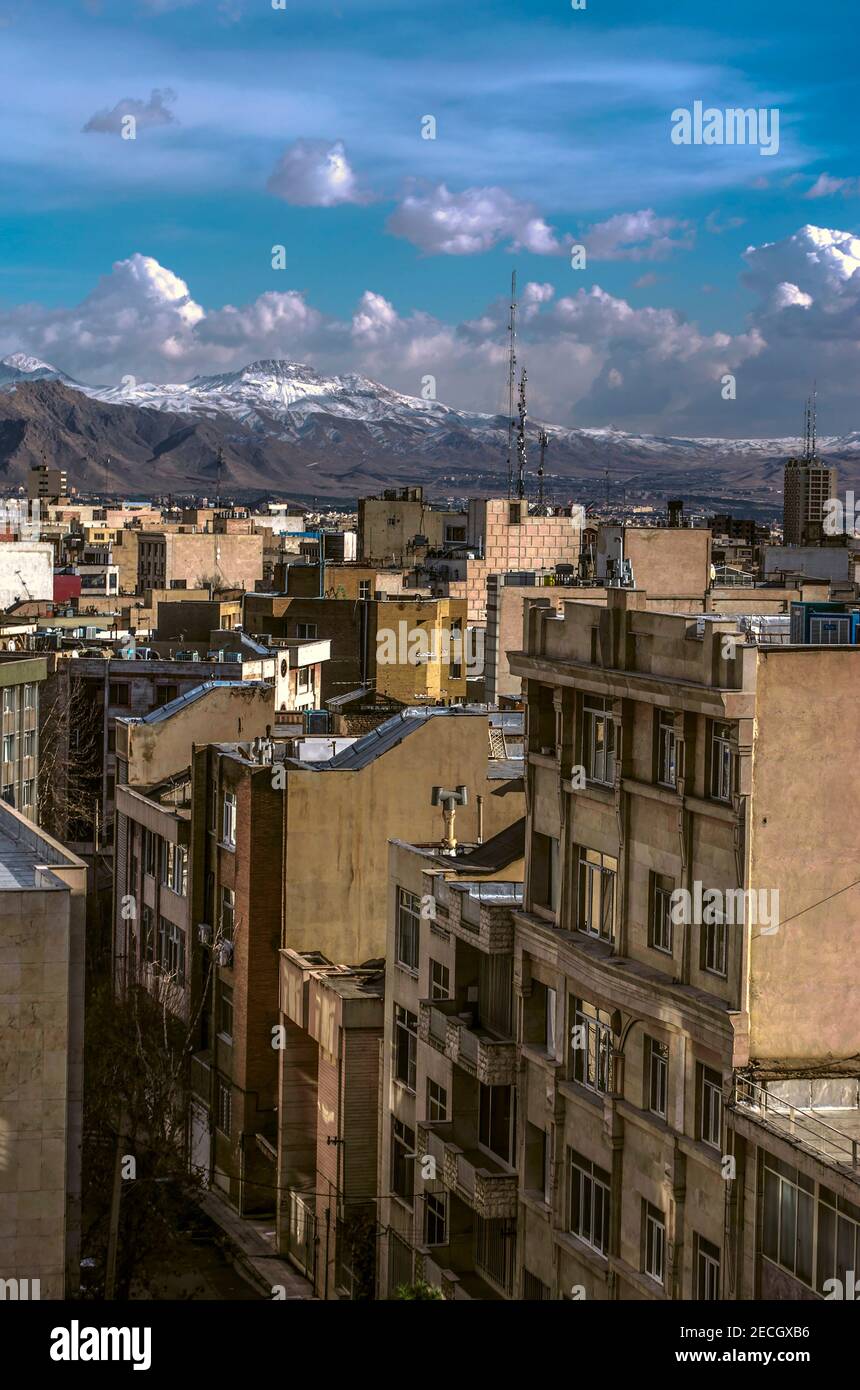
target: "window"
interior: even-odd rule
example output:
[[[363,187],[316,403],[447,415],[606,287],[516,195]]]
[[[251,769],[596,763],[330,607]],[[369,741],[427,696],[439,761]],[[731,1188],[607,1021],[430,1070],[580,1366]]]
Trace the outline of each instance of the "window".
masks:
[[[36,730],[29,730],[24,733],[24,758],[31,758],[36,756]]]
[[[612,1031],[607,1017],[600,1017],[602,1013],[580,999],[571,999],[571,1016],[573,1020],[571,1031],[570,1066],[573,1080],[597,1093],[610,1093],[612,1084]]]
[[[360,600],[369,600],[371,597],[371,581],[368,579],[359,580],[359,591],[358,596]]]
[[[431,1121],[445,1121],[447,1117],[447,1090],[429,1077],[427,1083],[427,1119]]]
[[[216,1124],[219,1131],[229,1138],[231,1134],[232,1122],[232,1097],[230,1084],[218,1076],[216,1086]]]
[[[35,784],[34,779],[25,779],[23,785],[21,805],[22,809],[28,808],[32,808],[34,801],[34,788]]]
[[[819,1184],[817,1211],[817,1289],[824,1294],[826,1281],[834,1278],[840,1281],[846,1297],[848,1282],[852,1271],[860,1272],[860,1207],[855,1206]]]
[[[156,695],[156,706],[159,707],[166,705],[176,699],[178,695],[178,686],[173,684],[157,686]]]
[[[674,886],[671,880],[663,876],[651,873],[651,906],[649,922],[649,946],[670,956],[673,952],[673,925],[671,915],[671,900]]]
[[[514,1266],[515,1223],[501,1218],[487,1219],[475,1212],[474,1219],[474,1260],[476,1269],[510,1294],[512,1289]]]
[[[430,999],[446,999],[450,997],[450,972],[447,966],[431,958],[430,963]]]
[[[130,703],[130,698],[129,685],[126,683],[112,682],[109,685],[109,704],[122,707],[128,707]]]
[[[514,1114],[513,1087],[498,1085],[485,1085],[479,1082],[479,1142],[507,1163],[511,1163],[514,1137]]]
[[[546,1053],[553,1058],[557,1055],[557,1031],[556,1018],[557,994],[555,989],[548,987],[546,989],[545,1038]]]
[[[612,785],[615,779],[615,731],[611,711],[611,701],[590,696],[585,699],[583,713],[583,761],[588,779],[599,784]]]
[[[218,1032],[223,1036],[232,1040],[233,1034],[233,989],[220,982],[219,988],[218,1023]]]
[[[219,797],[217,783],[213,783],[211,790],[210,811],[210,829],[217,833],[219,822]]]
[[[645,1072],[647,1089],[646,1096],[646,1108],[653,1114],[665,1119],[667,1115],[667,1098],[669,1049],[665,1043],[646,1035],[645,1042]]]
[[[306,666],[297,668],[296,677],[296,694],[302,694],[310,692],[312,688],[312,668]]]
[[[187,850],[183,847],[179,846],[167,841],[161,841],[161,882],[179,896],[185,896],[187,889]]]
[[[11,783],[3,783],[2,788],[2,799],[4,803],[11,806],[15,807],[15,786]]]
[[[235,849],[236,837],[236,797],[234,793],[225,792],[223,799],[222,820],[222,839],[224,844]]]
[[[665,1259],[665,1218],[661,1211],[647,1202],[643,1202],[644,1251],[643,1264],[644,1273],[661,1285],[664,1281]]]
[[[414,1184],[415,1131],[397,1119],[393,1117],[392,1128],[391,1182],[393,1193],[410,1206],[413,1204]]]
[[[394,1010],[395,1030],[394,1044],[395,1048],[395,1079],[414,1092],[416,1080],[417,1044],[417,1016],[395,1002]]]
[[[398,886],[398,903],[396,945],[396,962],[412,971],[417,971],[419,954],[420,897]]]
[[[814,1196],[814,1182],[785,1163],[766,1153],[763,1166],[763,1210],[762,1249],[765,1256],[811,1287],[813,1278]],[[819,1234],[819,1262],[821,1257],[821,1238]]]
[[[16,735],[10,734],[3,737],[2,751],[3,763],[11,763],[15,761],[16,751]]]
[[[116,729],[111,727],[108,731],[108,741],[107,746],[109,752],[114,752],[116,747]]]
[[[617,859],[580,846],[579,855],[579,873],[577,929],[586,934],[608,941],[614,940],[614,900]]]
[[[534,903],[547,908],[553,912],[558,912],[560,887],[559,856],[559,838],[535,832],[533,838],[532,875],[532,891]]]
[[[221,895],[220,934],[224,940],[232,942],[234,938],[235,910],[235,891],[229,888],[222,886]]]
[[[657,782],[663,786],[674,789],[677,784],[677,751],[674,712],[662,710],[658,712],[657,749]]]
[[[145,874],[154,877],[156,872],[156,858],[158,841],[158,837],[151,831],[145,828],[143,829],[143,847],[144,869]]]
[[[509,502],[509,525],[519,525],[521,522],[521,503],[519,502]]]
[[[316,639],[318,634],[317,623],[298,622],[297,625],[297,638],[307,640]]]
[[[447,1244],[447,1194],[428,1194],[426,1198],[425,1227],[425,1244],[430,1246]]]
[[[36,704],[37,686],[27,683],[24,687],[24,709],[31,709],[35,708]]]
[[[714,722],[711,727],[710,767],[711,777],[710,793],[712,799],[727,802],[731,801],[733,790],[733,749],[732,726],[726,723]]]
[[[3,688],[3,704],[2,706],[4,714],[13,712],[16,707],[16,692],[14,688],[7,686]]]
[[[719,1073],[698,1063],[699,1138],[704,1142],[719,1149],[721,1144],[722,1077]]]
[[[694,1294],[697,1301],[711,1301],[718,1300],[720,1296],[720,1249],[696,1233],[694,1240],[695,1277]]]
[[[728,925],[724,922],[705,922],[702,927],[702,966],[703,970],[723,977],[727,977],[728,953]]]
[[[161,916],[159,924],[160,944],[160,964],[163,971],[181,985],[185,983],[185,932],[178,926]]]
[[[608,1250],[610,1211],[610,1174],[572,1149],[568,1148],[569,1189],[568,1194],[568,1230],[600,1254],[606,1255]]]

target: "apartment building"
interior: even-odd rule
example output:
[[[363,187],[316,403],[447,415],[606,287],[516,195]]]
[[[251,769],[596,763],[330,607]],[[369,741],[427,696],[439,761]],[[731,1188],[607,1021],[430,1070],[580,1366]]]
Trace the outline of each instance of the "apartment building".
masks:
[[[243,604],[244,629],[262,640],[331,640],[331,657],[323,668],[319,704],[359,689],[371,689],[397,705],[428,703],[454,704],[466,701],[468,652],[465,604],[457,599],[350,600],[275,595],[247,594]]]
[[[183,589],[203,588],[252,590],[263,573],[263,536],[250,531],[250,523],[244,521],[240,532],[204,531],[141,531],[138,538],[138,592],[148,588]]]
[[[837,496],[837,469],[824,464],[821,459],[811,455],[787,460],[784,469],[783,532],[785,544],[801,546],[821,544],[824,537],[824,511],[827,500]]]
[[[399,1287],[421,1280],[442,1288],[447,1298],[510,1298],[514,1289],[517,1203],[516,1133],[517,1055],[512,972],[515,907],[522,905],[524,821],[520,819],[483,843],[450,844],[450,836],[425,844],[390,841],[385,1026],[380,1114],[380,1221],[383,1234],[376,1296],[390,1299]],[[454,821],[459,836],[461,814]]]
[[[53,600],[54,547],[50,541],[20,540],[5,540],[0,546],[0,610],[6,610],[21,601]]]
[[[377,1164],[379,1064],[384,1022],[384,972],[382,960],[354,968],[333,964],[319,951],[298,952],[288,949],[280,952],[278,1123],[278,1246],[307,1274],[318,1298],[368,1299],[374,1297],[378,1223]]]
[[[38,807],[40,760],[39,756],[40,688],[47,678],[47,661],[44,657],[4,653],[0,657],[0,758],[0,798],[5,804],[16,808],[31,821],[39,821]]]
[[[0,1272],[6,1299],[60,1299],[78,1295],[81,1247],[81,1155],[83,1066],[85,865],[63,846],[40,831],[20,812],[0,801],[0,1107]]]
[[[358,499],[358,559],[365,563],[412,567],[419,554],[449,546],[463,546],[467,540],[467,517],[463,512],[434,507],[425,499],[423,488],[419,486],[386,490],[378,496]]]
[[[215,744],[194,751],[190,874],[196,897],[193,920],[209,928],[191,943],[202,979],[210,979],[193,1072],[196,1098],[192,1142],[200,1164],[243,1214],[275,1211],[278,1085],[278,1059],[271,1032],[279,1017],[279,951],[318,952],[331,961],[364,962],[383,958],[386,934],[387,839],[405,828],[424,839],[438,828],[438,811],[431,806],[431,787],[468,785],[471,803],[462,814],[463,827],[475,838],[480,823],[490,835],[523,814],[518,766],[491,758],[487,715],[439,708],[413,711],[395,717],[331,757],[309,763],[281,755],[284,749],[268,741]]]
[[[568,602],[562,615],[537,603],[528,612],[524,650],[510,657],[528,698],[527,867],[523,910],[516,912],[513,974],[519,1024],[519,1203],[516,1287],[521,1298],[698,1299],[774,1296],[787,1263],[807,1274],[807,1253],[773,1257],[773,1200],[794,1180],[778,1164],[768,1179],[765,1149],[796,1171],[773,1137],[751,1142],[749,1125],[762,1123],[761,1091],[773,1090],[770,1115],[786,1095],[812,1128],[825,1122],[844,1134],[856,1134],[859,1031],[855,983],[844,967],[860,936],[854,881],[854,828],[831,812],[851,798],[852,766],[837,750],[857,747],[856,648],[758,639],[736,621],[647,612],[643,592],[609,590],[606,610]],[[857,1215],[844,1183],[827,1186],[835,1219]],[[728,1113],[741,1082],[759,1099]],[[733,1153],[729,1130],[745,1137],[746,1157]],[[843,1178],[858,1165],[849,1143]]]

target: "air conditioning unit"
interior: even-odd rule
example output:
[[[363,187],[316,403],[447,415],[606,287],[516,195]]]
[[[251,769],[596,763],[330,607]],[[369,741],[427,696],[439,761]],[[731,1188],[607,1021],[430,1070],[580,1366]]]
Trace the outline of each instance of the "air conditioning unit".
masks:
[[[234,951],[232,942],[228,941],[223,941],[219,943],[217,951],[217,959],[219,966],[224,967],[232,964]]]
[[[211,944],[212,938],[212,925],[205,923],[198,923],[198,939],[201,944],[206,945]]]

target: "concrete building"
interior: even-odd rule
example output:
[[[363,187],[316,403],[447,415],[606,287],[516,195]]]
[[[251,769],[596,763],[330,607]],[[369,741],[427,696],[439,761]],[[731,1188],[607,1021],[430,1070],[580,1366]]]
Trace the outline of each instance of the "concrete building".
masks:
[[[820,544],[824,536],[824,510],[827,500],[836,497],[837,469],[826,465],[817,457],[809,457],[787,459],[784,471],[783,532],[785,545],[802,546]]]
[[[320,704],[360,688],[369,688],[396,704],[457,703],[466,700],[467,655],[464,601],[445,599],[364,600],[311,598],[249,593],[243,602],[244,629],[262,641],[330,639],[331,659],[323,666]]]
[[[354,968],[331,964],[321,952],[300,953],[289,949],[280,952],[279,1028],[283,1031],[279,1050],[277,1170],[278,1247],[304,1270],[319,1298],[368,1299],[374,1296],[378,1221],[377,1178],[379,1067],[384,1015],[384,972],[381,961]]]
[[[38,830],[22,814],[0,802],[0,1166],[0,1275],[5,1299],[60,1299],[77,1296],[80,1276],[81,1236],[81,1157],[83,1068],[85,865],[60,844]]]
[[[252,590],[263,573],[263,536],[248,531],[249,523],[243,521],[239,532],[217,531],[181,532],[141,530],[138,540],[138,591],[148,588],[183,589],[207,588]]]
[[[7,805],[17,808],[24,816],[33,821],[39,821],[40,727],[40,687],[47,677],[47,662],[45,657],[5,653],[0,658],[0,735],[2,742],[0,749],[0,799]]]
[[[390,842],[385,1029],[380,1116],[380,1224],[387,1237],[381,1242],[377,1296],[391,1298],[399,1286],[422,1280],[444,1289],[447,1298],[508,1298],[514,1286],[517,1211],[516,1132],[517,1053],[512,974],[513,909],[522,904],[524,823],[519,820],[482,844],[465,841],[453,852],[442,836],[429,843]],[[465,815],[458,809],[454,823],[456,839],[465,833]]]
[[[609,590],[605,611],[570,602],[561,617],[548,607],[530,607],[524,651],[511,656],[512,669],[525,680],[528,705],[527,864],[524,907],[515,916],[513,979],[520,1025],[519,1124],[520,1183],[515,1290],[528,1298],[685,1299],[751,1296],[742,1290],[781,1287],[760,1263],[774,1252],[756,1251],[749,1194],[771,1203],[780,1186],[761,1186],[759,1159],[733,1168],[725,1118],[738,1081],[765,1086],[775,1074],[814,1127],[816,1102],[844,1107],[843,1131],[855,1124],[860,1026],[855,983],[843,966],[860,938],[860,923],[852,897],[855,829],[831,813],[850,799],[854,771],[848,758],[822,756],[822,740],[835,750],[856,747],[860,731],[854,689],[859,648],[766,643],[735,623],[648,612],[643,592]],[[727,1211],[744,1226],[743,1251],[758,1273],[740,1272],[727,1235]]]
[[[43,502],[57,504],[63,499],[68,497],[68,485],[66,469],[51,468],[47,465],[36,465],[31,467],[28,479],[28,499]]]
[[[54,547],[49,541],[13,540],[0,543],[0,610],[6,610],[20,600],[53,600]]]
[[[461,547],[467,542],[467,519],[465,513],[433,507],[425,498],[422,486],[387,490],[378,496],[358,499],[358,544],[357,557],[359,562],[409,568],[428,550],[441,550],[448,546]]]
[[[461,818],[474,839],[479,820],[490,835],[522,814],[518,767],[491,759],[487,715],[435,708],[396,717],[334,756],[311,763],[278,758],[278,744],[213,745],[195,750],[190,874],[197,897],[191,919],[209,927],[192,946],[196,958],[191,979],[209,980],[193,1073],[196,1098],[191,1142],[199,1163],[243,1214],[273,1210],[276,1182],[278,1058],[271,1039],[279,1008],[279,949],[321,953],[331,961],[382,959],[387,931],[387,839],[406,828],[424,840],[438,827],[439,813],[429,803],[433,784],[468,785],[472,803]]]

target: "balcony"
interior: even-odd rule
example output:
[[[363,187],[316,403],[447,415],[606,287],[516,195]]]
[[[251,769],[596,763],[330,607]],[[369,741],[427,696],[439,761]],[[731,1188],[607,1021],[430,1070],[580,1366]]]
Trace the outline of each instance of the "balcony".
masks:
[[[768,1088],[740,1076],[735,1081],[732,1108],[736,1115],[748,1115],[777,1134],[791,1139],[835,1167],[849,1170],[855,1175],[860,1174],[860,1107],[824,1109],[823,1114],[811,1107],[802,1109],[790,1103]]]
[[[434,1248],[430,1250],[417,1249],[416,1277],[441,1290],[445,1299],[451,1301],[498,1301],[503,1297],[492,1285],[481,1278],[476,1272],[469,1270],[454,1270],[445,1266],[443,1253],[448,1247]]]
[[[513,1085],[516,1079],[516,1042],[474,1022],[474,1010],[467,1010],[457,1013],[457,1002],[453,1000],[422,1000],[419,1005],[419,1036],[485,1085]]]
[[[523,906],[523,886],[521,882],[500,882],[450,883],[439,885],[438,900],[449,909],[446,925],[456,936],[486,953],[510,953],[513,948],[513,911]]]
[[[452,1192],[485,1219],[515,1218],[517,1209],[517,1176],[508,1166],[477,1147],[464,1148],[455,1142],[455,1126],[453,1121],[426,1121],[418,1124],[418,1152],[435,1160],[437,1175],[448,1191]]]

